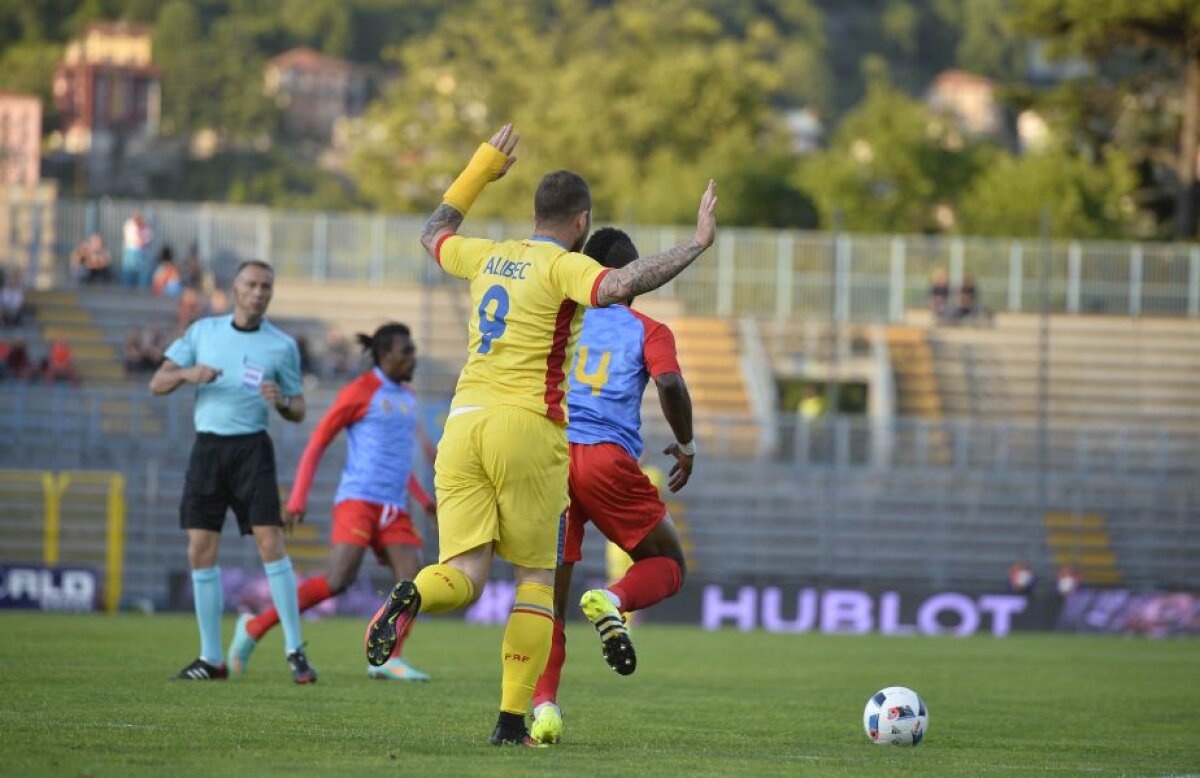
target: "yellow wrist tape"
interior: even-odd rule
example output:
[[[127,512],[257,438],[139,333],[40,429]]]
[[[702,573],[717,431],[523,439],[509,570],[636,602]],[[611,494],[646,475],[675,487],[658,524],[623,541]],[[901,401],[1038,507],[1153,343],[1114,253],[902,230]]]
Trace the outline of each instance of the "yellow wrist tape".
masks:
[[[485,142],[479,146],[467,166],[446,191],[442,201],[465,215],[485,186],[499,176],[507,162],[507,156],[498,149]]]

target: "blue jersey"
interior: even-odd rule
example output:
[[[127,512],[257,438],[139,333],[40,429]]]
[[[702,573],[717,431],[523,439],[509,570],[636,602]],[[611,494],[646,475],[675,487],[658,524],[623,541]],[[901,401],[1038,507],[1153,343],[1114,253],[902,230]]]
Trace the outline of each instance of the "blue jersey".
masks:
[[[344,387],[313,433],[301,459],[288,503],[288,509],[297,512],[305,511],[309,491],[322,453],[342,428],[347,429],[348,451],[334,504],[352,499],[405,508],[411,480],[412,456],[418,421],[416,398],[408,387],[391,381],[379,368],[374,368]],[[419,499],[428,501],[422,490]]]
[[[582,444],[613,443],[619,445],[636,460],[644,449],[640,433],[642,397],[649,379],[666,373],[680,372],[673,335],[667,326],[623,305],[586,310],[569,381],[568,401],[569,419],[567,435],[569,442]]]
[[[278,384],[285,397],[302,395],[299,354],[295,341],[265,319],[253,332],[234,328],[232,315],[199,319],[166,350],[165,357],[181,367],[204,365],[220,371],[220,375],[211,383],[197,386],[194,418],[196,431],[221,435],[239,435],[267,430],[270,407],[260,393],[261,382],[268,380]]]

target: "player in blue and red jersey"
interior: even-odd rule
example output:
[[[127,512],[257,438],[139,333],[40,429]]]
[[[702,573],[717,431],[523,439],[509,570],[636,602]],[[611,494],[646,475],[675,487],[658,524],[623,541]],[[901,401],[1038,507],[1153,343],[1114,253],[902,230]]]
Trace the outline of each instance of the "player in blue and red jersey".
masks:
[[[344,591],[356,579],[366,550],[371,547],[381,563],[390,566],[397,580],[412,578],[420,567],[421,539],[405,509],[410,492],[430,514],[436,509],[433,502],[412,473],[413,440],[420,432],[416,399],[407,384],[416,366],[415,348],[406,325],[388,322],[370,336],[358,335],[364,349],[370,353],[375,367],[344,387],[313,433],[300,461],[285,511],[287,524],[302,522],[307,508],[307,497],[322,454],[341,429],[346,429],[349,440],[348,451],[333,509],[330,569],[326,575],[308,579],[297,588],[301,612]],[[235,676],[244,673],[250,656],[258,641],[279,620],[274,608],[254,617],[242,615],[229,650],[228,662]],[[368,666],[368,675],[378,679],[429,680],[427,675],[410,667],[400,656],[403,641],[398,641],[388,661],[379,667]],[[432,445],[422,436],[427,455],[432,458]]]
[[[695,452],[691,400],[677,360],[674,337],[667,326],[629,307],[631,300],[585,313],[568,392],[570,459],[569,484],[570,501],[561,562],[556,572],[554,633],[550,657],[535,689],[533,738],[544,743],[558,742],[562,727],[561,714],[555,702],[565,654],[564,620],[574,563],[581,560],[581,546],[586,522],[590,522],[635,560],[622,579],[608,588],[585,592],[579,605],[599,632],[605,659],[619,674],[629,675],[636,669],[636,655],[621,613],[645,609],[679,592],[686,571],[680,540],[659,491],[637,464],[644,448],[640,432],[642,395],[650,378],[654,380],[664,414],[677,440],[663,451],[676,459],[668,480],[672,493],[686,485],[692,471]],[[583,251],[608,268],[621,268],[639,257],[628,234],[608,227],[595,233]]]

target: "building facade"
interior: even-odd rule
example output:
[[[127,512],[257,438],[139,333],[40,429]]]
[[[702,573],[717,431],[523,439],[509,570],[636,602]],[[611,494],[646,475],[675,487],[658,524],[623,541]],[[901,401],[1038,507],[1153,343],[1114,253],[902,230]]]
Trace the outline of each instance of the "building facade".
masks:
[[[68,44],[64,59],[55,72],[53,91],[55,103],[63,118],[64,149],[75,154],[119,152],[125,142],[156,136],[159,119],[159,72],[152,61],[152,27],[121,22],[90,24],[81,37]]]
[[[285,132],[292,138],[328,144],[333,138],[335,124],[340,120],[361,115],[370,97],[370,78],[365,70],[346,60],[327,56],[308,48],[296,48],[280,54],[268,62],[264,76],[266,93],[274,98],[283,115]]]
[[[0,91],[0,185],[33,186],[40,180],[40,143],[42,123],[42,109],[40,100],[32,95]]]

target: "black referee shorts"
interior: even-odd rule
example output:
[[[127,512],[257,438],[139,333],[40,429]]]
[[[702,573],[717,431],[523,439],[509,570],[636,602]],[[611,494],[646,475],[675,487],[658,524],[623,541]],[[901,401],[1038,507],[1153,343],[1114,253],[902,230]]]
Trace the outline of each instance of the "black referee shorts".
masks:
[[[281,509],[273,445],[266,431],[243,435],[226,436],[198,432],[190,457],[180,509],[180,524],[185,529],[201,529],[221,532],[228,509],[233,508],[242,535],[252,534],[252,526],[282,526]]]

